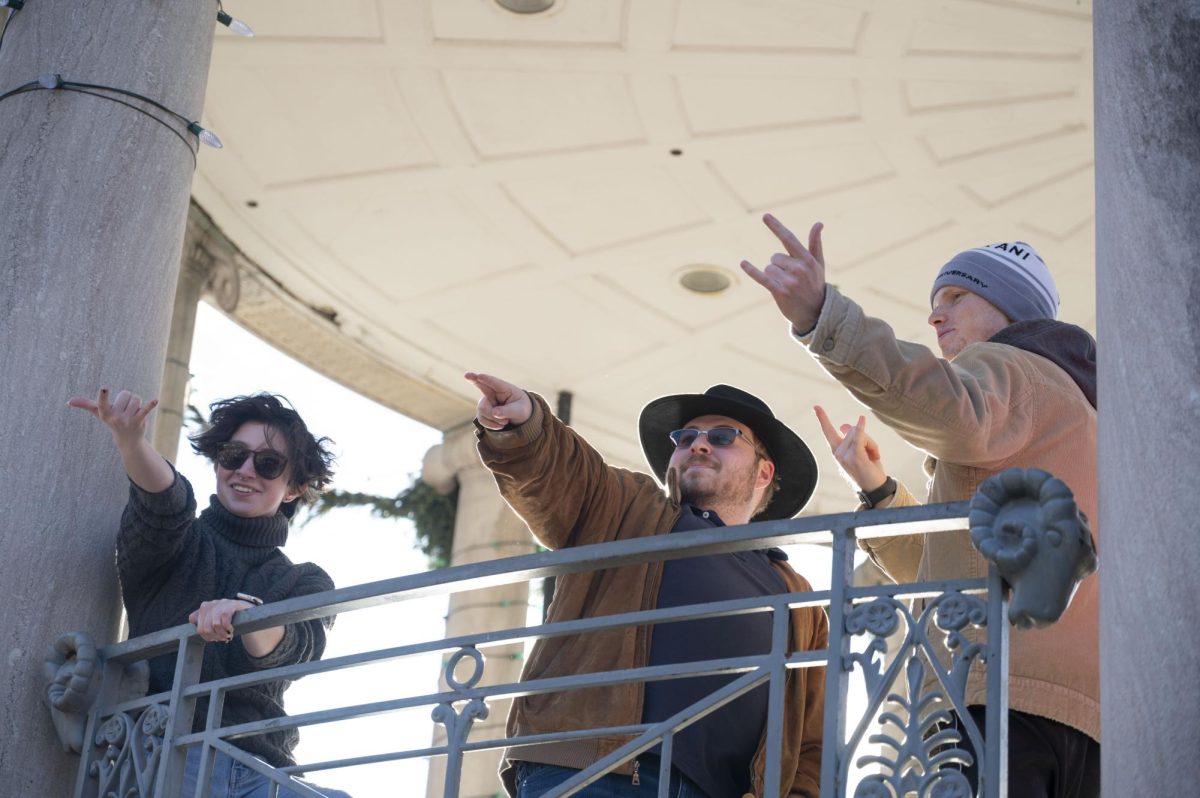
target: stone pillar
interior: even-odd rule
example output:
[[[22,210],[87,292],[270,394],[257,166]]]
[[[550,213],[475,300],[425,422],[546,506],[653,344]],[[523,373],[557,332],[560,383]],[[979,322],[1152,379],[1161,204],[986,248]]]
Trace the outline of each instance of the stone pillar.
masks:
[[[1100,552],[1103,793],[1109,796],[1194,794],[1197,777],[1196,751],[1200,749],[1200,646],[1196,646],[1194,612],[1200,604],[1200,494],[1196,482],[1200,460],[1200,175],[1200,0],[1098,0],[1095,5],[1095,96],[1100,439],[1100,522],[1104,543]]]
[[[536,544],[526,527],[501,498],[491,474],[478,459],[473,426],[450,431],[441,444],[430,449],[424,458],[422,478],[439,492],[448,493],[458,484],[458,495],[451,566],[535,552]],[[528,584],[516,584],[455,595],[449,602],[446,632],[447,637],[491,630],[525,627],[529,596]],[[501,754],[500,750],[468,754],[464,759],[459,795],[463,798],[486,798],[503,793],[496,775]],[[522,643],[486,649],[486,668],[480,684],[517,682],[523,663]],[[489,702],[489,718],[475,722],[469,740],[502,737],[510,701]],[[431,759],[427,791],[428,798],[440,798],[444,792],[445,758]],[[434,741],[437,746],[446,743],[445,727],[435,726]],[[443,675],[439,689],[448,689]],[[469,659],[461,667],[470,667]],[[469,673],[458,673],[464,679]]]
[[[0,407],[0,446],[9,456],[0,459],[0,571],[4,608],[0,621],[0,771],[5,795],[70,796],[79,758],[63,753],[42,700],[41,668],[47,647],[63,632],[82,629],[104,644],[117,635],[119,606],[113,562],[114,530],[127,495],[127,483],[109,432],[85,413],[66,407],[71,395],[94,395],[101,385],[152,394],[158,391],[193,171],[195,140],[178,120],[164,119],[179,136],[131,108],[95,96],[61,89],[22,92],[0,102],[0,372],[6,383]],[[62,0],[31,0],[12,18],[0,51],[0,94],[54,72],[64,79],[118,87],[146,95],[193,120],[200,117],[212,44],[215,4],[153,0],[134,4]]]
[[[191,204],[189,211],[161,386],[159,393],[160,404],[156,411],[157,419],[153,441],[156,450],[171,462],[175,461],[188,400],[189,366],[198,304],[203,298],[211,299],[228,314],[236,310],[240,291],[236,250],[197,205]]]

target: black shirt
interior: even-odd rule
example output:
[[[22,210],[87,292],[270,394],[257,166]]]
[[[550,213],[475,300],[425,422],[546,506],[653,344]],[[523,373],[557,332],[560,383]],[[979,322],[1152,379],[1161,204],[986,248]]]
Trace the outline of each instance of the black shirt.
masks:
[[[718,709],[674,736],[672,764],[714,798],[744,794],[750,787],[750,764],[762,738],[767,718],[768,685],[764,684]],[[672,560],[665,563],[657,604],[661,608],[787,593],[785,582],[770,563],[772,559],[788,559],[778,548]],[[768,653],[771,641],[771,612],[756,613],[662,624],[653,628],[649,665],[661,665]],[[648,723],[662,721],[732,681],[739,676],[705,676],[646,683],[642,721]],[[688,531],[725,525],[716,514],[684,503],[682,516],[670,532]]]

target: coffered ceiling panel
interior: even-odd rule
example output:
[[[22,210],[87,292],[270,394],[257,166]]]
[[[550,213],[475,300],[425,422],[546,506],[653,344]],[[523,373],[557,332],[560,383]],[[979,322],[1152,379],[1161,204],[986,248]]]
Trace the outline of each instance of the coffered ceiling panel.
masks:
[[[666,170],[659,168],[573,175],[569,180],[553,177],[507,181],[504,186],[516,203],[528,214],[530,223],[542,227],[569,252],[576,255],[708,222],[707,217],[692,201]]]
[[[630,91],[630,85],[625,76],[585,73],[494,70],[455,70],[444,73],[447,92],[471,140],[483,158],[489,158],[563,150],[575,150],[640,141],[644,134]]]
[[[386,170],[432,164],[432,154],[398,90],[391,73],[364,68],[326,68],[307,72],[302,78],[288,67],[224,68],[217,63],[210,72],[209,95],[220,97],[220,103],[209,103],[212,127],[245,159],[246,167],[262,186],[299,183],[341,175],[368,174]]]
[[[383,34],[379,0],[338,0],[335,13],[331,13],[330,3],[326,0],[289,0],[285,3],[257,0],[257,2],[239,2],[230,4],[229,10],[251,25],[257,38],[268,40],[294,39],[315,42],[322,40],[335,40],[382,41]],[[232,46],[249,43],[240,39],[223,27],[218,27],[217,33],[222,43]]]
[[[673,43],[682,48],[714,48],[838,51],[853,52],[866,18],[865,8],[875,4],[849,0],[843,3],[811,2],[807,0],[678,0]]]
[[[622,41],[627,0],[585,0],[559,4],[543,14],[519,15],[507,11],[494,2],[478,0],[437,0],[431,4],[433,33],[438,40],[497,44],[528,43],[559,45],[593,45],[618,46]]]
[[[697,136],[767,128],[810,125],[859,119],[861,112],[857,89],[854,80],[831,78],[799,78],[735,77],[715,75],[681,75],[675,81],[689,127]],[[774,97],[773,101],[763,103],[763,96]]]
[[[762,151],[736,153],[713,159],[713,167],[732,188],[749,210],[762,211],[779,205],[840,191],[850,191],[869,183],[896,176],[896,169],[872,139],[857,143],[817,148],[796,149],[778,152]]]
[[[324,0],[240,0],[230,11],[256,28],[254,40],[220,33],[214,51],[204,120],[225,139],[225,150],[201,152],[193,197],[242,251],[256,276],[254,297],[233,315],[291,353],[407,414],[447,428],[469,420],[475,400],[463,370],[488,370],[552,397],[563,389],[574,393],[572,424],[616,463],[642,468],[635,431],[638,408],[657,395],[729,382],[759,393],[812,444],[824,472],[813,511],[829,512],[850,507],[850,495],[825,452],[810,406],[820,401],[837,420],[854,420],[861,411],[790,338],[773,301],[738,268],[742,258],[762,264],[781,247],[760,222],[763,212],[774,212],[804,238],[813,221],[824,221],[829,280],[912,341],[935,345],[927,324],[929,286],[936,269],[958,250],[1006,239],[1027,239],[1047,259],[1064,296],[1063,318],[1087,325],[1094,321],[1091,24],[1090,0],[558,0],[542,14],[513,14],[493,0],[342,0],[334,13]],[[870,421],[892,470],[921,489],[920,455]],[[300,327],[269,298],[338,345],[300,345],[288,339]],[[683,283],[698,271],[714,291],[698,294]]]

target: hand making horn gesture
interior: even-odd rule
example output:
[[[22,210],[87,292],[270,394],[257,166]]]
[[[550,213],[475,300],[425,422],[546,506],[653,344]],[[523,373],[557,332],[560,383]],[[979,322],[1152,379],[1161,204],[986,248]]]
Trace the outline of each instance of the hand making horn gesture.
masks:
[[[482,394],[477,406],[477,419],[480,425],[490,430],[499,430],[510,424],[519,425],[528,420],[532,414],[532,401],[526,392],[513,384],[488,374],[468,372],[463,376],[475,385]]]
[[[787,254],[774,253],[765,269],[760,270],[748,261],[741,261],[741,268],[756,282],[768,290],[782,313],[790,321],[796,333],[807,333],[816,325],[825,297],[826,282],[824,257],[821,236],[823,224],[818,222],[811,227],[807,249],[794,234],[771,214],[762,217],[766,225],[784,246]]]
[[[96,400],[80,397],[71,398],[68,403],[72,407],[82,409],[92,414],[109,428],[119,449],[124,449],[137,445],[144,437],[147,425],[147,416],[158,406],[158,399],[153,399],[143,404],[142,398],[126,390],[119,391],[115,399],[110,400],[109,390],[101,387]]]
[[[842,424],[839,429],[835,427],[822,407],[817,404],[814,408],[823,433],[840,468],[861,491],[872,491],[882,486],[887,479],[887,473],[882,465],[879,447],[866,432],[866,418],[860,414],[856,425]]]

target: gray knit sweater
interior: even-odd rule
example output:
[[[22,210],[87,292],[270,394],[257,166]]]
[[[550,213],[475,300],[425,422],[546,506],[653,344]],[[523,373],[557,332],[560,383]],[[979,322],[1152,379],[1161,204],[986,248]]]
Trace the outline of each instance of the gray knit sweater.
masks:
[[[184,623],[203,601],[233,597],[240,591],[270,602],[333,589],[333,580],[319,567],[310,563],[295,565],[278,549],[288,538],[288,519],[281,513],[266,518],[240,518],[227,511],[213,495],[208,508],[196,518],[196,503],[190,483],[179,474],[172,485],[160,493],[149,493],[131,484],[130,498],[123,515],[117,545],[117,562],[131,638]],[[264,658],[251,657],[237,637],[230,643],[209,643],[205,648],[200,680],[208,681],[321,658],[325,645],[325,632],[333,618],[288,625],[280,644]],[[276,681],[228,692],[221,721],[226,726],[285,716],[282,696],[290,681]],[[299,733],[292,729],[236,739],[230,742],[278,767],[295,764],[292,754]],[[172,684],[176,657],[174,653],[150,660],[150,693],[168,690]],[[207,710],[207,698],[198,699],[192,730],[203,731]]]

